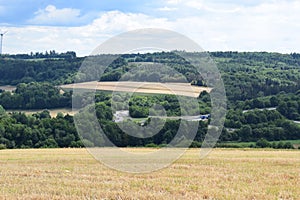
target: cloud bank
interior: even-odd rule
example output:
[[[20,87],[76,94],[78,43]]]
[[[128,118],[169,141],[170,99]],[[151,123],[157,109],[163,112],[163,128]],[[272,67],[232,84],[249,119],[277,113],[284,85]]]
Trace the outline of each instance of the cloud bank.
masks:
[[[98,13],[97,17],[87,24],[79,26],[62,26],[67,23],[72,24],[72,21],[78,20],[87,21],[87,16],[81,14],[80,10],[76,9],[68,8],[59,9],[52,5],[48,5],[43,9],[36,11],[34,17],[28,21],[34,25],[18,27],[7,27],[9,34],[6,35],[3,50],[4,52],[15,53],[35,51],[44,51],[54,49],[58,51],[74,50],[81,55],[87,55],[102,42],[112,36],[125,31],[141,28],[161,28],[173,30],[186,35],[195,41],[206,50],[213,51],[219,50],[256,51],[273,51],[286,53],[295,52],[300,52],[300,38],[299,34],[300,30],[300,1],[267,1],[254,5],[227,4],[226,6],[220,3],[207,3],[204,1],[191,1],[171,0],[156,9],[152,14],[125,12],[117,11],[119,10],[107,11]]]

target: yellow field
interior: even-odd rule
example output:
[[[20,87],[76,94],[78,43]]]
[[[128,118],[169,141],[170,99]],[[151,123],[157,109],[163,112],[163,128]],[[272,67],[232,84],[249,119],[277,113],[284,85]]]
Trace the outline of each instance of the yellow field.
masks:
[[[199,150],[195,149],[189,150],[183,157],[167,168],[156,172],[145,174],[128,174],[109,169],[92,158],[85,149],[32,149],[27,150],[0,150],[0,199],[300,199],[300,151],[294,150],[262,150],[224,149],[215,149],[207,158],[202,160],[198,159]]]
[[[56,117],[58,113],[62,113],[64,115],[68,114],[72,116],[76,114],[77,112],[71,108],[57,108],[53,109],[30,109],[26,110],[20,109],[15,109],[11,110],[11,109],[6,110],[7,113],[14,112],[20,112],[24,113],[28,115],[30,115],[47,110],[49,111],[51,117]]]
[[[10,91],[11,92],[17,88],[15,86],[7,85],[2,85],[4,86],[0,86],[0,89],[7,91]]]
[[[204,87],[193,86],[189,83],[168,83],[146,82],[133,82],[127,81],[109,82],[101,82],[91,81],[93,82],[74,83],[76,84],[61,85],[60,87],[64,89],[72,89],[74,88],[79,89],[83,89],[108,91],[131,92],[141,93],[160,94],[172,94],[193,97],[198,97],[201,92],[204,91],[210,92],[212,88]]]

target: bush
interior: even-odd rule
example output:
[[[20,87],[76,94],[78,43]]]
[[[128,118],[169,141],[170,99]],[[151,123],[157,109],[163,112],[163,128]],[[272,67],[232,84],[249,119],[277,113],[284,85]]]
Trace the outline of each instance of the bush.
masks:
[[[272,143],[271,147],[277,149],[293,149],[294,147],[292,143],[290,142],[283,142],[281,141],[277,143],[275,142]]]
[[[193,141],[190,146],[190,148],[200,148],[202,145],[202,143],[197,141]]]
[[[50,138],[46,139],[43,143],[42,148],[58,148],[58,145],[56,141],[52,138]]]
[[[277,147],[277,143],[276,142],[272,142],[271,145],[272,148],[276,149]]]
[[[6,149],[7,148],[5,144],[0,144],[0,150]]]
[[[75,148],[79,148],[84,147],[84,143],[83,145],[82,141],[72,141],[70,145],[70,147]]]
[[[242,148],[242,146],[240,146],[237,142],[236,144],[232,143],[227,143],[229,144],[225,143],[219,143],[218,145],[217,143],[215,147],[222,148]]]
[[[283,147],[286,149],[293,149],[293,146],[291,142],[286,142]]]
[[[284,143],[281,141],[278,143],[277,144],[276,148],[278,149],[282,149],[284,147]]]
[[[160,148],[168,147],[167,146],[167,144],[163,143],[164,144],[160,144],[159,147]]]
[[[158,148],[159,146],[153,143],[148,143],[150,144],[146,144],[145,147],[152,148]]]
[[[93,147],[96,145],[94,143],[89,140],[85,139],[82,139],[81,141],[84,146],[87,147]]]
[[[259,139],[256,143],[256,147],[260,148],[264,148],[271,147],[271,145],[266,139],[263,138]]]

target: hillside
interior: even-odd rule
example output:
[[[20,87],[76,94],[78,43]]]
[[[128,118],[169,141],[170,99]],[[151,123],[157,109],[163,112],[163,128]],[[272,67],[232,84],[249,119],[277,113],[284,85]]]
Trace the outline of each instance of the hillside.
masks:
[[[243,145],[250,147],[297,148],[300,142],[289,142],[300,140],[300,54],[285,54],[262,52],[210,52],[211,57],[215,62],[222,76],[226,91],[228,110],[223,131],[218,145],[236,147]],[[78,58],[75,53],[57,54],[50,55],[43,54],[23,55],[4,55],[0,57],[0,85],[13,85],[17,89],[13,92],[2,90],[9,87],[1,87],[0,92],[0,144],[2,148],[49,147],[59,147],[80,146],[84,144],[96,145],[102,141],[80,141],[76,132],[72,116],[59,114],[53,119],[47,111],[29,116],[19,112],[21,110],[33,109],[72,108],[72,91],[59,91],[58,85],[74,83],[83,74],[76,74],[85,58]],[[170,142],[176,133],[181,120],[173,117],[183,115],[198,115],[195,113],[182,113],[179,103],[175,96],[162,92],[154,95],[136,94],[125,101],[120,93],[114,96],[109,92],[98,91],[95,96],[97,117],[103,126],[108,137],[118,146],[129,146],[164,145]],[[184,80],[188,82],[199,91],[197,101],[199,105],[194,105],[190,99],[186,97],[186,106],[191,108],[199,106],[200,114],[210,114],[210,94],[206,92],[200,92],[201,87],[206,87],[207,83],[191,64],[173,52],[161,52],[163,53],[133,54],[127,54],[121,56],[109,65],[99,80],[109,84],[113,81],[118,81],[122,76],[122,81],[131,81],[142,80],[146,82],[157,82],[183,84]],[[135,123],[140,126],[148,124],[150,108],[156,104],[162,106],[166,111],[168,117],[165,125],[157,135],[144,139],[137,139],[123,132],[113,120],[115,112],[129,108],[129,112]],[[200,146],[204,138],[210,120],[199,120],[199,130],[191,146]],[[165,64],[182,75],[169,76],[168,71],[162,70],[150,71],[153,63]],[[6,114],[4,109],[16,109],[19,111]],[[80,104],[85,105],[88,101],[75,97]],[[149,66],[140,69],[140,65]],[[88,93],[85,99],[91,99]],[[112,99],[116,103],[111,107]],[[134,77],[135,72],[140,78]],[[87,120],[91,117],[87,114]]]

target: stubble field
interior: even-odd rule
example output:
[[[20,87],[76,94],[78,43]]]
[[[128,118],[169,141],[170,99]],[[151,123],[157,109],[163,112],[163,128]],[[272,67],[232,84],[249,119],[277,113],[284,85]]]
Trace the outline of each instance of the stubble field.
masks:
[[[56,109],[15,109],[11,110],[11,109],[6,110],[7,113],[17,112],[21,112],[27,114],[27,115],[31,115],[37,113],[39,113],[45,110],[48,110],[51,117],[56,117],[58,113],[62,113],[63,115],[70,114],[68,115],[74,116],[77,112],[71,108],[58,108]]]
[[[201,92],[204,91],[210,92],[211,88],[207,87],[203,87],[193,86],[188,83],[170,83],[148,82],[139,82],[121,81],[113,82],[115,81],[99,82],[94,81],[90,82],[86,82],[64,85],[59,86],[63,89],[75,89],[92,90],[107,91],[130,92],[134,93],[157,94],[172,94],[185,96],[192,97],[198,97]]]
[[[300,150],[226,149],[214,149],[210,155],[204,159],[199,160],[199,149],[189,149],[183,157],[165,169],[145,174],[129,174],[109,169],[97,161],[84,149],[25,149],[21,150],[0,150],[0,199],[300,199]]]

